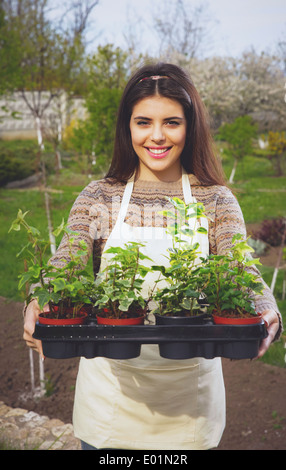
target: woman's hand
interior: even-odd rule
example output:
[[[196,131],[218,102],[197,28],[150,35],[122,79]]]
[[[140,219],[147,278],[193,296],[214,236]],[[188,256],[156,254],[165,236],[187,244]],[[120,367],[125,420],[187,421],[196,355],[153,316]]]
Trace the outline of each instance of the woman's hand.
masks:
[[[257,358],[258,358],[262,357],[270,346],[274,339],[278,331],[279,327],[279,319],[277,313],[273,310],[268,309],[270,310],[265,310],[262,314],[264,322],[265,322],[268,333],[268,336],[262,341]]]
[[[40,310],[37,299],[33,299],[27,307],[24,320],[24,332],[23,337],[26,342],[27,346],[33,349],[38,352],[44,360],[44,358],[42,347],[42,342],[33,338],[33,334],[35,329],[35,325],[40,313]]]

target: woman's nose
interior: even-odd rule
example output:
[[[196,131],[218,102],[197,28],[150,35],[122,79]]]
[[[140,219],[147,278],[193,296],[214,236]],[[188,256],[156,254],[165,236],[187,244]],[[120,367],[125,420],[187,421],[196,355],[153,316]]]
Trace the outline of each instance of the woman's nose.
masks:
[[[157,142],[161,142],[165,140],[165,135],[163,129],[161,125],[156,125],[158,126],[153,126],[152,130],[152,134],[151,137],[152,141]]]

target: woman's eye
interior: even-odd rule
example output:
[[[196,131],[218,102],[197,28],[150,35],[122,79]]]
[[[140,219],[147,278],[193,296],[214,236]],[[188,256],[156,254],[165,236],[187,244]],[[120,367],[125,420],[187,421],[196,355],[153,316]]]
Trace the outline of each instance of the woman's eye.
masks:
[[[139,121],[138,120],[137,125],[141,126],[145,126],[149,124],[149,122],[147,121]]]
[[[180,122],[172,120],[164,122],[166,123],[164,124],[171,127],[176,127],[180,125]],[[145,121],[143,120],[139,120],[141,121],[137,121],[137,125],[140,126],[149,126],[150,124],[151,123],[147,120]]]
[[[172,126],[174,127],[179,125],[180,123],[177,121],[169,121],[168,120],[167,125]]]

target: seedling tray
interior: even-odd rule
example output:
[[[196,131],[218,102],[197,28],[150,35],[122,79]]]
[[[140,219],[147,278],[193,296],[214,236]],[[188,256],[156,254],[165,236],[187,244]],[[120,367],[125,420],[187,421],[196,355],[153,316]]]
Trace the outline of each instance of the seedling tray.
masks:
[[[170,359],[186,359],[194,357],[202,357],[208,359],[216,357],[223,357],[231,359],[250,359],[256,357],[261,341],[268,335],[263,320],[260,324],[250,325],[216,325],[209,321],[202,325],[189,325],[177,326],[161,325],[111,326],[99,325],[94,322],[88,324],[68,326],[55,326],[36,324],[34,338],[42,341],[44,355],[51,358],[60,359],[75,357],[83,357],[87,358],[104,357],[115,359],[128,359],[140,356],[142,344],[159,344],[160,356]]]

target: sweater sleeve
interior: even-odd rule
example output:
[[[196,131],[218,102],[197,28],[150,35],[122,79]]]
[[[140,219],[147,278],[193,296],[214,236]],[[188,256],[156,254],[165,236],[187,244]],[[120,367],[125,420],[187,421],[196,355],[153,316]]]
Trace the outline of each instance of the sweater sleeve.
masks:
[[[87,246],[87,256],[83,259],[83,263],[86,264],[92,252],[95,238],[97,238],[98,230],[98,226],[102,220],[103,217],[108,211],[103,202],[100,186],[97,181],[93,181],[78,195],[71,209],[67,223],[68,228],[75,232],[74,241],[72,249],[76,251],[79,247],[79,242],[84,241]],[[54,256],[51,257],[50,262],[52,265],[60,267],[70,260],[68,241],[67,235],[65,233]]]
[[[217,252],[219,254],[227,253],[232,245],[232,239],[234,235],[239,233],[246,238],[246,229],[243,214],[236,198],[228,188],[223,188],[222,187],[217,199],[214,225],[215,227],[215,236]],[[248,270],[253,273],[259,276],[259,280],[263,283],[264,287],[263,294],[254,296],[254,300],[257,311],[261,313],[267,309],[271,309],[275,311],[279,318],[280,327],[276,336],[275,340],[279,339],[283,328],[282,325],[282,319],[275,299],[269,287],[262,278],[257,266],[253,264]]]

